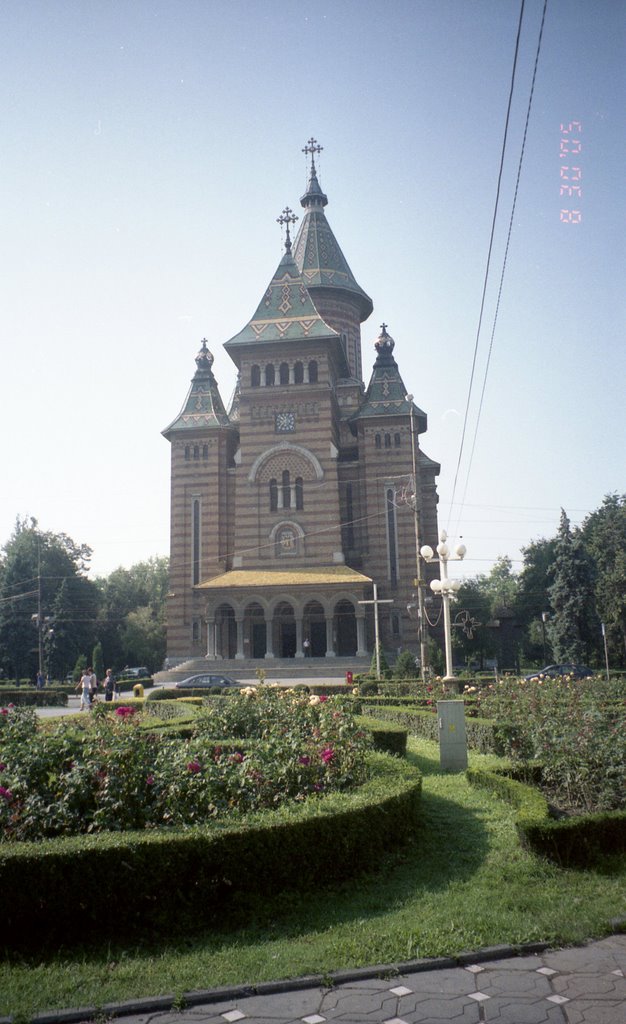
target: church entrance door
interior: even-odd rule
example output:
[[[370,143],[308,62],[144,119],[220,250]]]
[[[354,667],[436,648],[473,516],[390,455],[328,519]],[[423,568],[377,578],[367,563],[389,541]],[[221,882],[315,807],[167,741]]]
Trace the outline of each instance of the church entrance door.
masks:
[[[295,622],[283,622],[280,625],[280,634],[279,645],[280,657],[285,658],[291,658],[295,657],[296,651],[296,626]]]
[[[326,625],[325,621],[311,621],[310,625],[311,657],[324,657],[326,653]]]
[[[264,658],[266,651],[266,628],[265,623],[252,623],[252,658]]]
[[[340,602],[336,607],[335,612],[336,636],[336,654],[341,657],[355,656],[357,648],[357,629],[354,608],[348,600]]]

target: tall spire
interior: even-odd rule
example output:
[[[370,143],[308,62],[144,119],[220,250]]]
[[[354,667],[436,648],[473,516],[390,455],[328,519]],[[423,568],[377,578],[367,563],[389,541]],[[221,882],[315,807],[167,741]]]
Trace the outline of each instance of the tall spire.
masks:
[[[202,339],[200,350],[195,358],[196,370],[184,405],[178,416],[162,433],[167,439],[175,432],[227,426],[230,421],[224,407],[212,369],[214,358],[208,347],[206,339]]]
[[[311,137],[301,151],[306,155],[311,157],[310,170],[309,168],[307,191],[301,198],[301,204],[304,208],[325,207],[328,203],[327,197],[323,192],[318,182],[315,161],[315,155],[323,151],[323,147],[319,145],[316,139]]]

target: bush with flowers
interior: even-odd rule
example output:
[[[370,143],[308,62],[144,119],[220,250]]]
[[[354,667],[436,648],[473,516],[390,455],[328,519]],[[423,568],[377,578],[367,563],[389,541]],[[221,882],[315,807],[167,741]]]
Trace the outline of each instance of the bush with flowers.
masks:
[[[345,699],[317,697],[263,687],[235,694],[217,708],[204,708],[190,738],[170,737],[140,726],[141,713],[131,706],[119,705],[111,715],[96,708],[83,735],[62,726],[53,732],[41,731],[33,710],[8,707],[0,717],[0,838],[5,841],[28,840],[87,832],[151,829],[167,826],[186,827],[217,818],[266,808],[360,785],[367,778],[366,753],[370,745],[369,734],[356,722]],[[248,740],[239,750],[224,741],[232,738]]]

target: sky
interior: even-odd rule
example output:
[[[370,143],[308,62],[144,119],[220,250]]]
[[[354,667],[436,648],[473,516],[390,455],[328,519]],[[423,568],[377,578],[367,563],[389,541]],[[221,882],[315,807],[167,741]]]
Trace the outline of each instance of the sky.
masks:
[[[92,548],[92,577],[169,553],[169,445],[160,433],[177,416],[187,394],[201,340],[207,338],[223,400],[230,402],[236,368],[221,346],[249,321],[283,253],[278,217],[286,204],[297,212],[306,183],[305,143],[313,135],[323,147],[317,162],[329,222],[357,280],[374,301],[374,313],[362,327],[364,379],[369,380],[380,323],[387,323],[404,383],[429,418],[422,449],[439,463],[440,524],[467,546],[464,575],[488,572],[495,559],[508,555],[520,570],[523,545],[556,533],[562,507],[575,525],[601,504],[605,493],[625,491],[625,425],[626,4],[618,0],[548,0],[527,126],[544,0],[525,0],[491,254],[487,268],[520,12],[520,0],[160,0],[4,0],[0,9],[1,238],[0,249],[0,547],[10,539],[17,517],[35,517],[43,531],[61,532]]]

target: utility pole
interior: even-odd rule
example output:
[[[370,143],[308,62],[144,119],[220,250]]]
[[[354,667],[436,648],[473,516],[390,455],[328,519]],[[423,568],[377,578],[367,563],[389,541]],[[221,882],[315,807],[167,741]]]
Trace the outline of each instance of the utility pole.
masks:
[[[415,584],[417,596],[417,611],[418,639],[420,651],[420,671],[422,682],[426,683],[427,673],[427,651],[425,623],[424,581],[422,577],[420,515],[421,507],[421,496],[418,492],[417,461],[417,447],[414,422],[413,395],[409,394],[405,397],[409,404],[411,446],[413,483],[413,501],[416,559],[416,573]]]

